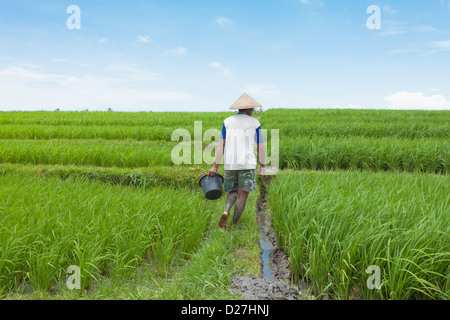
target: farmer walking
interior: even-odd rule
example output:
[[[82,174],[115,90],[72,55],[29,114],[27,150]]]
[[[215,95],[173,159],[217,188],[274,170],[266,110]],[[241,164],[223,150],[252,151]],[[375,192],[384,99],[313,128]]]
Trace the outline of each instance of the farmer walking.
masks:
[[[224,188],[227,195],[225,210],[218,225],[222,228],[227,229],[229,215],[232,207],[236,204],[233,217],[232,224],[236,224],[239,220],[245,208],[249,193],[256,190],[256,176],[257,158],[254,151],[255,142],[257,146],[257,151],[261,165],[260,174],[264,174],[266,153],[265,147],[261,132],[261,126],[258,120],[252,117],[255,108],[262,106],[252,98],[245,93],[229,108],[240,112],[224,120],[221,139],[217,148],[215,162],[207,176],[216,176],[223,156],[225,169]]]

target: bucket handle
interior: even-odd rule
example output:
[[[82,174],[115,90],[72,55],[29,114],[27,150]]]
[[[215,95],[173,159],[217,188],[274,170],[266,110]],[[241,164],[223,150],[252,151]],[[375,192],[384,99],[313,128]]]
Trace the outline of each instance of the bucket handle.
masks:
[[[204,175],[207,174],[208,174],[208,172],[204,172],[204,173],[199,174],[197,178],[199,178]]]

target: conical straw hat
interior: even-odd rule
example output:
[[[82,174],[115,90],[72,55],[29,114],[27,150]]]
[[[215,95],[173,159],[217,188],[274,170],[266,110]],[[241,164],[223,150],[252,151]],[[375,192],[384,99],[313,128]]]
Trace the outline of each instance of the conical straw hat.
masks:
[[[262,106],[247,94],[245,93],[229,108],[232,110],[241,110],[248,109],[261,108]]]

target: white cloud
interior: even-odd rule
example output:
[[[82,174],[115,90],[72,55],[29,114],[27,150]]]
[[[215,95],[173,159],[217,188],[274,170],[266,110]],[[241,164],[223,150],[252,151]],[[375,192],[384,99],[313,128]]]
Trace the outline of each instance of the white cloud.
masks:
[[[323,6],[323,2],[320,0],[299,0],[301,3],[311,5],[311,4],[315,4],[318,5]]]
[[[210,67],[218,69],[222,67],[222,64],[220,63],[214,62],[209,64]]]
[[[445,40],[447,41],[434,41],[430,43],[430,46],[436,51],[450,51],[450,40]]]
[[[83,63],[78,61],[66,59],[64,58],[52,58],[51,61],[59,64],[63,64],[66,66],[73,66],[79,68],[93,68],[96,66],[92,64]],[[30,65],[19,64],[19,66],[27,67]],[[35,68],[37,67],[41,69],[44,67],[40,66],[35,66]]]
[[[101,44],[105,44],[109,41],[108,38],[102,38],[97,41]]]
[[[400,54],[407,53],[414,53],[420,56],[424,56],[431,55],[441,52],[446,52],[450,51],[450,40],[444,40],[442,41],[420,42],[411,44],[406,48],[387,51],[386,53],[390,55]]]
[[[120,75],[120,79],[124,81],[131,82],[138,82],[158,80],[160,79],[160,75],[150,70],[144,69],[135,64],[114,63],[114,64],[109,65],[103,69],[107,73],[111,73],[114,75]]]
[[[438,32],[438,29],[435,28],[429,25],[421,25],[417,27],[416,26],[415,30],[421,32]]]
[[[215,21],[218,24],[222,27],[226,27],[226,26],[231,24],[234,23],[230,20],[222,16],[220,16],[216,18]]]
[[[390,109],[415,110],[450,110],[450,102],[446,100],[445,96],[439,95],[435,95],[427,96],[422,92],[410,92],[402,91],[391,95],[385,98],[390,104]]]
[[[403,34],[409,31],[409,27],[408,27],[406,22],[401,21],[389,20],[382,19],[382,29],[379,35],[384,36],[389,36],[394,35]]]
[[[216,62],[213,62],[208,65],[208,66],[219,71],[221,76],[225,77],[229,77],[232,76],[232,71],[229,69],[225,67],[220,63]]]
[[[406,53],[411,52],[411,50],[407,49],[396,49],[394,50],[390,50],[386,52],[389,55],[394,55]]]
[[[131,66],[126,66],[122,70],[119,65],[116,69],[104,68],[104,74],[55,73],[34,69],[12,66],[0,68],[0,110],[54,110],[58,108],[65,110],[80,110],[88,108],[90,110],[103,110],[109,107],[114,107],[126,110],[134,110],[142,108],[167,106],[173,103],[182,104],[191,100],[191,93],[175,91],[152,90],[152,84],[151,71],[142,70],[139,74],[133,73],[139,68]],[[112,76],[107,73],[112,70]]]
[[[450,1],[446,1],[442,0],[440,1],[441,3],[441,5],[446,6],[449,10],[450,8]]]
[[[243,91],[251,95],[257,96],[265,99],[269,99],[273,97],[278,96],[282,94],[282,91],[278,90],[274,85],[266,83],[254,83],[252,84],[248,84],[244,86]]]
[[[154,41],[147,35],[143,36],[141,35],[139,36],[138,37],[137,42],[142,43],[150,43]]]
[[[421,43],[421,45],[420,49],[415,50],[415,51],[420,53],[420,55],[432,55],[441,52],[445,52],[450,51],[450,40],[444,40],[442,41],[434,41],[426,43]]]
[[[168,50],[167,51],[166,53],[169,55],[176,56],[181,56],[187,54],[188,51],[189,50],[183,47],[180,46],[174,49]]]
[[[384,12],[386,12],[390,14],[397,14],[398,12],[397,10],[391,9],[393,8],[389,5],[384,5],[382,8]]]
[[[415,33],[413,34],[422,33],[442,33],[444,32],[430,25],[416,25],[414,26],[404,21],[400,21],[392,20],[382,19],[382,29],[379,35],[384,36],[389,36],[402,34],[409,33]]]

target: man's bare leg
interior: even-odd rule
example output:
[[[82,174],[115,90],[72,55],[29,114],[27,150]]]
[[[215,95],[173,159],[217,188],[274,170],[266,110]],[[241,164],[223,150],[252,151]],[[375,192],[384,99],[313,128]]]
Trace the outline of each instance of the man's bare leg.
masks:
[[[219,227],[223,228],[226,230],[227,230],[227,226],[229,214],[233,205],[235,204],[238,197],[238,193],[237,191],[233,191],[229,193],[228,193],[226,201],[226,207],[224,212],[221,218],[219,223]]]
[[[247,200],[249,195],[249,192],[239,190],[238,194],[238,198],[234,211],[233,219],[232,223],[235,224],[238,222],[242,214],[245,209]]]

